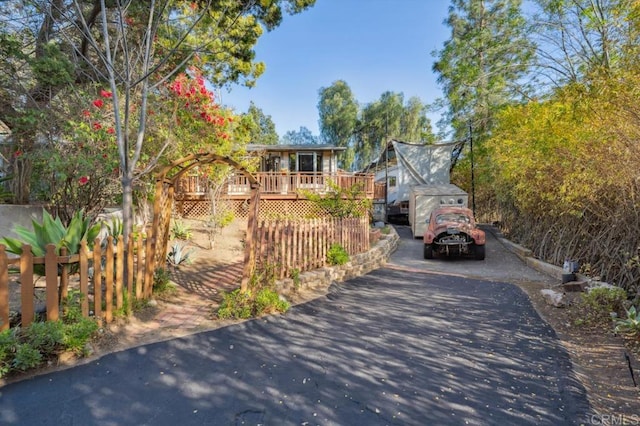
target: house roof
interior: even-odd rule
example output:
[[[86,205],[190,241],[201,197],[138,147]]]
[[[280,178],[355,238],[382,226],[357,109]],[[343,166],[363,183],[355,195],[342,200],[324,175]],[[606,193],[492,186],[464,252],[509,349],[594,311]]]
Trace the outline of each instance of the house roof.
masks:
[[[347,147],[342,147],[325,144],[292,144],[284,145],[286,144],[271,145],[249,144],[246,147],[247,151],[264,151],[271,152],[294,151],[334,151],[338,152],[345,151]]]

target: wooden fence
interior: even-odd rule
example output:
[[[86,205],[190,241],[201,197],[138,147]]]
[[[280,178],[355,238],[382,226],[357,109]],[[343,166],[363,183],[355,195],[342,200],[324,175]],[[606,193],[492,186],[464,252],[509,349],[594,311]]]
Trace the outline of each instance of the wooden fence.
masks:
[[[369,223],[367,217],[361,218],[289,220],[264,220],[260,221],[254,240],[255,259],[263,268],[271,266],[275,272],[279,272],[278,279],[289,278],[294,270],[300,273],[325,266],[328,251],[331,245],[335,243],[339,244],[351,255],[368,251],[370,246],[369,233]]]
[[[58,320],[60,316],[60,304],[67,297],[71,272],[77,270],[78,275],[73,284],[81,294],[81,314],[86,317],[93,316],[108,323],[113,321],[115,313],[120,312],[126,307],[130,312],[134,298],[138,300],[150,297],[153,285],[154,261],[155,246],[152,239],[134,241],[132,237],[126,244],[121,236],[116,240],[108,236],[106,248],[102,248],[99,238],[95,240],[93,250],[89,250],[84,240],[78,254],[68,255],[64,247],[58,255],[53,244],[47,246],[45,257],[33,257],[30,245],[24,245],[20,257],[8,257],[5,245],[0,245],[0,331],[10,328],[10,310],[18,311],[17,306],[9,306],[17,297],[11,297],[10,291],[16,292],[15,286],[20,285],[20,300],[21,326],[27,326],[34,320],[36,312],[36,280],[45,280],[45,308],[47,320]],[[19,283],[10,284],[9,275],[9,268],[19,268]],[[34,273],[34,265],[44,265],[44,276],[40,277]]]

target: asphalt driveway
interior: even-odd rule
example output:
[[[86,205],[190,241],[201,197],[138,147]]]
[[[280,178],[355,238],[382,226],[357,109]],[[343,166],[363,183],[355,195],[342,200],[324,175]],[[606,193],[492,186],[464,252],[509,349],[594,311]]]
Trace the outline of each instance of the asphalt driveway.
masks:
[[[568,355],[558,342],[553,330],[540,319],[523,292],[515,285],[441,273],[417,272],[421,268],[396,265],[332,287],[327,296],[293,308],[285,315],[253,320],[226,328],[112,354],[85,365],[0,388],[0,424],[28,425],[341,425],[512,424],[551,425],[588,423],[590,408],[583,388],[574,376]],[[420,241],[403,240],[404,248]],[[470,267],[484,267],[481,262],[471,261]]]

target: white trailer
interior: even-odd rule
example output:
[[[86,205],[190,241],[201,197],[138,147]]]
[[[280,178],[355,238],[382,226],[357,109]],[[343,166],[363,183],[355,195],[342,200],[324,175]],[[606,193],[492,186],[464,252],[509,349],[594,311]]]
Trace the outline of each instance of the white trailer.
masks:
[[[425,185],[417,185],[410,188],[409,203],[409,211],[408,216],[414,238],[422,238],[426,227],[426,221],[433,210],[441,206],[454,206],[467,207],[468,203],[468,195],[465,191],[453,184],[429,184]]]

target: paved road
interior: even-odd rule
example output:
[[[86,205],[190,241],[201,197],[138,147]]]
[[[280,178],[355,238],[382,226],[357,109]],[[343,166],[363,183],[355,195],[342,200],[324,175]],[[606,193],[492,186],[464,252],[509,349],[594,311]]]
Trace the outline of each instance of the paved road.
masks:
[[[555,425],[588,423],[590,408],[583,388],[575,378],[568,356],[557,341],[552,329],[543,323],[518,287],[500,282],[500,276],[531,279],[537,276],[490,239],[486,262],[468,261],[417,262],[422,254],[421,241],[404,238],[389,267],[331,288],[327,296],[291,309],[286,315],[254,320],[226,328],[112,354],[82,366],[0,388],[0,424],[103,425],[452,425],[464,424],[487,425]],[[417,272],[429,268],[476,268],[479,277],[493,261],[506,265],[506,271],[489,276],[492,281],[440,273]]]

